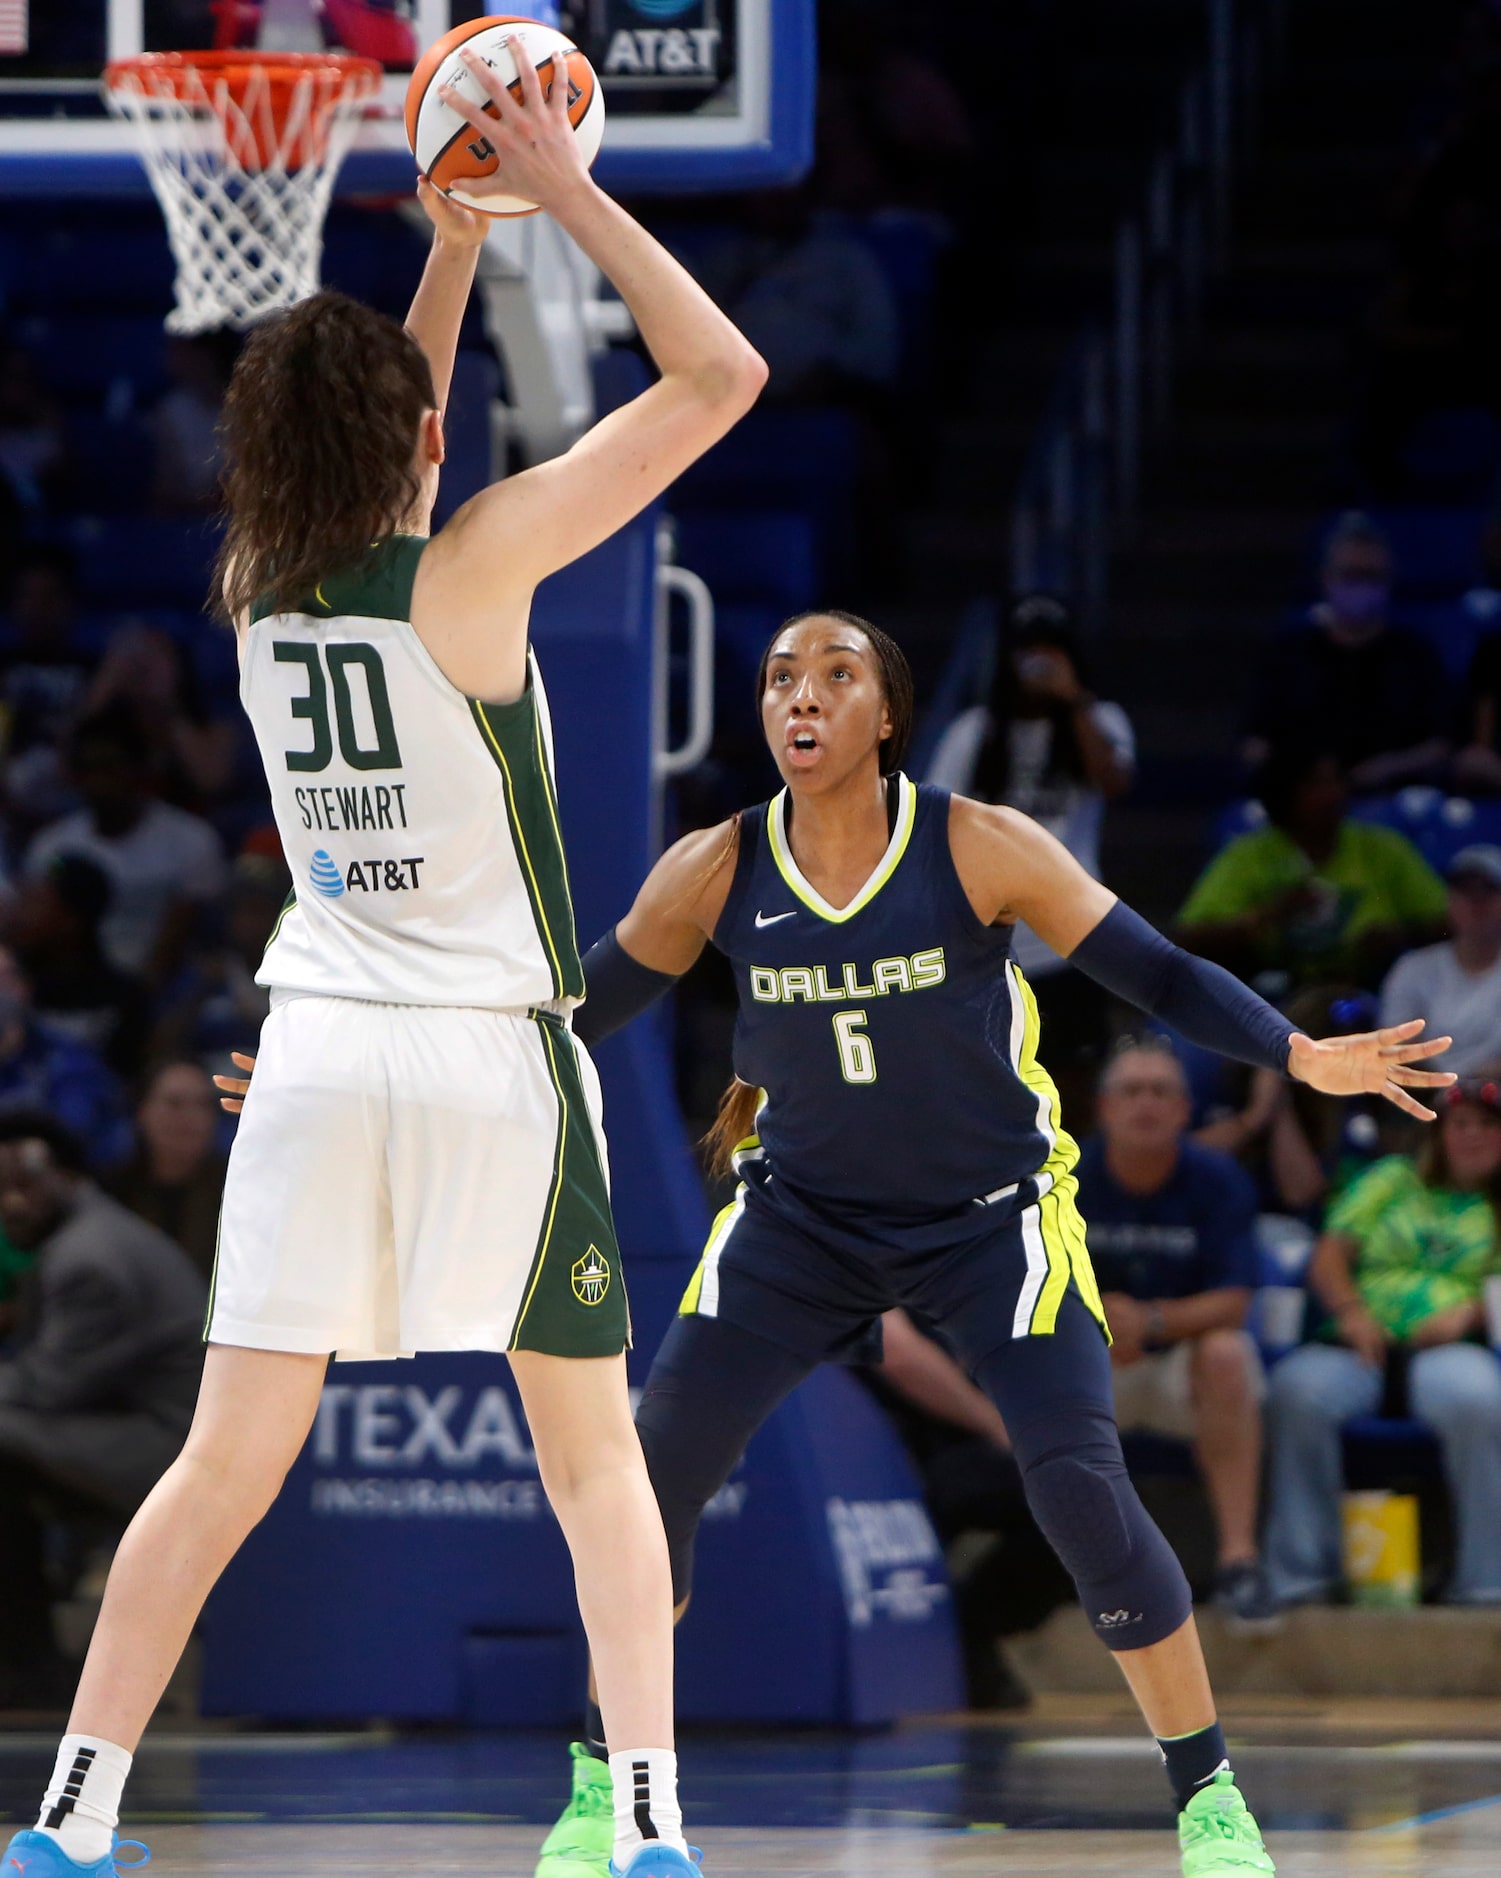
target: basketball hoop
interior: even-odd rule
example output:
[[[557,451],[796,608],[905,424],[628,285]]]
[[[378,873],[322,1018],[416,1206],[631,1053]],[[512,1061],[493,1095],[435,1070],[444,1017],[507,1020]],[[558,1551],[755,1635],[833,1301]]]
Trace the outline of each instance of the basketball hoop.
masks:
[[[191,334],[228,324],[242,330],[269,312],[292,304],[318,290],[323,227],[335,175],[353,140],[364,104],[378,90],[383,70],[374,59],[337,54],[208,51],[142,54],[110,63],[103,81],[110,110],[133,125],[152,187],[164,214],[176,264],[176,306],[165,322],[169,332]]]

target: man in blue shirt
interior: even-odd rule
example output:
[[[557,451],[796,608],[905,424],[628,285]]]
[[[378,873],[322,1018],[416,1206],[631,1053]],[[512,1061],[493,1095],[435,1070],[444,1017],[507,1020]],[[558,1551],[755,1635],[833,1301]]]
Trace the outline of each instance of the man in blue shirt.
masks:
[[[1133,1041],[1115,1055],[1101,1080],[1098,1135],[1085,1145],[1078,1168],[1080,1207],[1087,1224],[1089,1247],[1113,1336],[1112,1360],[1117,1418],[1122,1429],[1141,1428],[1192,1441],[1216,1520],[1219,1563],[1215,1602],[1244,1624],[1270,1620],[1275,1610],[1258,1561],[1256,1531],[1261,1454],[1262,1369],[1244,1324],[1257,1273],[1254,1186],[1231,1157],[1187,1139],[1191,1100],[1182,1066],[1167,1046]]]

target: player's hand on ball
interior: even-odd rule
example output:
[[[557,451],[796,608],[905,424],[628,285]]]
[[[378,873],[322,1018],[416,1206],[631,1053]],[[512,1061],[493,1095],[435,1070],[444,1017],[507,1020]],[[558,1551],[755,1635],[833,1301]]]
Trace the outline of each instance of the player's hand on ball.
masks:
[[[217,1088],[225,1093],[221,1095],[221,1108],[230,1113],[238,1113],[242,1110],[244,1097],[249,1087],[249,1083],[256,1059],[254,1055],[232,1051],[231,1057],[234,1064],[246,1072],[244,1079],[215,1075],[212,1080]]]
[[[417,191],[419,200],[445,247],[460,248],[476,247],[483,242],[491,224],[491,219],[452,200],[423,176],[418,178]]]
[[[1458,1080],[1453,1072],[1422,1070],[1411,1066],[1447,1051],[1452,1041],[1448,1036],[1418,1041],[1425,1020],[1416,1019],[1406,1023],[1352,1036],[1316,1040],[1299,1032],[1292,1035],[1288,1068],[1290,1075],[1324,1094],[1344,1097],[1366,1094],[1380,1095],[1405,1112],[1424,1121],[1434,1120],[1434,1112],[1407,1093],[1410,1088],[1445,1088]]]
[[[519,102],[491,66],[469,49],[461,49],[459,55],[495,107],[494,116],[445,85],[440,94],[445,104],[468,121],[496,151],[497,167],[490,175],[465,180],[464,191],[474,197],[515,196],[548,208],[588,181],[588,171],[568,117],[569,80],[565,58],[556,53],[549,62],[549,92],[545,96],[541,77],[516,36],[506,40],[517,67],[521,98]]]

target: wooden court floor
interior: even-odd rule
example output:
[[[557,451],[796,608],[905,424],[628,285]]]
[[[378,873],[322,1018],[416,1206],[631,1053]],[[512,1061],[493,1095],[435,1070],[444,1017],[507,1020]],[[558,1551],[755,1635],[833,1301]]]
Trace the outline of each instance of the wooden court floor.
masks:
[[[1056,1878],[1176,1878],[1178,1867],[1171,1835],[1152,1831],[916,1831],[848,1826],[799,1831],[725,1828],[706,1835],[705,1878],[950,1878]],[[149,1832],[155,1874],[165,1878],[532,1878],[538,1835],[528,1827],[260,1824],[235,1826],[160,1826]],[[1397,1834],[1375,1831],[1285,1832],[1268,1836],[1278,1870],[1288,1878],[1494,1878],[1501,1866],[1501,1807],[1489,1818],[1471,1816]]]

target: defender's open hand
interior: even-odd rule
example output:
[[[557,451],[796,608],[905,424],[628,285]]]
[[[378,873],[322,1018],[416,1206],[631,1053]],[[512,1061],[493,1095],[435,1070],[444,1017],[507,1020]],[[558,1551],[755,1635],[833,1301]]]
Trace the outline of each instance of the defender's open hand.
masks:
[[[1292,1034],[1288,1073],[1324,1094],[1346,1097],[1365,1093],[1381,1095],[1405,1112],[1425,1121],[1434,1120],[1434,1112],[1407,1093],[1409,1088],[1444,1088],[1458,1080],[1452,1072],[1416,1069],[1411,1066],[1448,1050],[1452,1041],[1448,1036],[1418,1041],[1425,1020],[1417,1019],[1370,1033],[1318,1040],[1300,1033]]]

